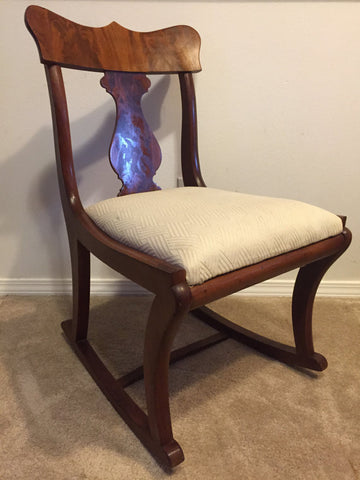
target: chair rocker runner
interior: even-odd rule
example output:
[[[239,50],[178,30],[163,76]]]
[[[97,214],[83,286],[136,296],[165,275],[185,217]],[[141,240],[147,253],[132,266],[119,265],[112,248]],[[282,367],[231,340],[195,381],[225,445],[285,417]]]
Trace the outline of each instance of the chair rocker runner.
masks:
[[[173,467],[184,460],[182,449],[173,437],[169,403],[168,380],[169,364],[228,338],[233,338],[285,363],[320,371],[327,367],[326,359],[314,350],[312,338],[312,307],[317,288],[325,272],[350,244],[351,236],[344,219],[321,209],[296,201],[240,194],[205,187],[200,170],[197,147],[197,125],[193,73],[201,70],[199,60],[200,38],[195,30],[184,25],[146,33],[131,31],[115,23],[99,28],[86,27],[72,22],[41,7],[31,6],[26,11],[26,25],[36,42],[47,75],[52,111],[59,185],[70,245],[73,286],[73,319],[62,323],[66,337],[93,378],[120,415],[158,461],[166,467]],[[62,75],[62,67],[104,72],[101,86],[115,99],[117,115],[110,150],[110,162],[122,183],[118,196],[83,209],[75,178],[65,90]],[[143,366],[118,379],[111,375],[87,340],[89,309],[90,253],[129,279],[155,294],[145,332]],[[210,310],[205,305],[215,300],[299,267],[293,294],[292,313],[295,347],[277,343],[238,326]],[[142,113],[141,98],[151,85],[145,74],[178,74],[182,103],[182,127],[181,158],[184,188],[161,190],[153,179],[161,161],[160,148]],[[174,338],[183,319],[190,312],[219,332],[176,351],[171,351]],[[144,377],[147,414],[126,393],[126,386]]]

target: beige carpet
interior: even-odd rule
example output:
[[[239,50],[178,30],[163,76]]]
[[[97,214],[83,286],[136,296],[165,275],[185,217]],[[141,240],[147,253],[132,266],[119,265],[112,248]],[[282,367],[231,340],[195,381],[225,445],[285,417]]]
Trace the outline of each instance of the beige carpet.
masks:
[[[140,480],[173,478],[177,480],[219,479],[224,480],[287,480],[291,479],[334,480],[360,479],[360,300],[342,299],[317,299],[314,314],[315,346],[329,361],[329,369],[319,374],[293,369],[265,357],[233,341],[227,341],[207,351],[182,361],[171,367],[171,401],[174,435],[184,449],[185,461],[170,475],[163,472],[111,407],[72,352],[61,334],[60,321],[70,316],[70,297],[1,297],[0,306],[0,480],[108,480],[119,479]],[[137,365],[141,358],[141,334],[150,298],[109,298],[99,297],[92,302],[92,321],[91,336],[112,370],[120,371],[124,363],[127,369]],[[232,318],[241,320],[242,324],[283,341],[290,340],[289,299],[277,299],[233,297],[214,304],[216,309]],[[180,343],[199,334],[203,335],[207,329],[192,318],[184,324]],[[130,388],[138,401],[142,403],[142,381]]]

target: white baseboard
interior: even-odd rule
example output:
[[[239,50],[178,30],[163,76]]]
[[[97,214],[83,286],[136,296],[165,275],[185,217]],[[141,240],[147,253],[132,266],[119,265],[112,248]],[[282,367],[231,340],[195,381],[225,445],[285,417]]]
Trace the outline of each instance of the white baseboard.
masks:
[[[71,293],[71,279],[0,279],[0,295],[66,295]],[[148,293],[144,289],[125,279],[116,280],[114,279],[93,279],[91,283],[91,292],[95,295],[112,295],[116,294],[125,295],[139,295]],[[292,296],[293,281],[289,280],[275,280],[267,281],[249,288],[239,293],[243,295],[260,296]],[[360,281],[323,281],[320,285],[318,292],[318,296],[341,297],[360,297]]]

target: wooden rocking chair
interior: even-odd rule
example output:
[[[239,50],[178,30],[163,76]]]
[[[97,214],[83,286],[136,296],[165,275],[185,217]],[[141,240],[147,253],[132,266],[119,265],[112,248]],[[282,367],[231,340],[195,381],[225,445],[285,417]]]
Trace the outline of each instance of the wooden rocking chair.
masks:
[[[195,30],[187,26],[180,26],[144,33],[128,30],[116,23],[100,28],[91,28],[74,23],[39,6],[30,6],[26,11],[26,25],[36,42],[46,72],[52,109],[58,176],[71,253],[73,289],[73,319],[62,323],[66,337],[95,381],[124,420],[157,460],[164,466],[174,467],[184,460],[182,449],[173,437],[169,406],[168,379],[169,363],[230,337],[285,363],[320,371],[326,368],[327,360],[314,350],[312,338],[312,307],[317,288],[325,272],[350,244],[351,234],[345,226],[345,218],[297,201],[254,196],[207,188],[202,178],[198,159],[196,107],[192,74],[201,70],[199,59],[200,38]],[[123,183],[117,197],[103,201],[84,209],[79,196],[74,170],[68,113],[61,67],[105,72],[100,84],[114,97],[117,109],[116,123],[110,150],[110,163]],[[111,375],[87,340],[89,309],[90,253],[129,279],[155,294],[145,332],[143,366],[118,379]],[[206,307],[207,303],[299,267],[293,294],[292,313],[295,347],[280,344],[235,325]],[[178,74],[182,101],[182,130],[181,157],[184,188],[162,190],[152,181],[161,160],[160,148],[142,113],[141,98],[151,85],[145,74]],[[182,319],[190,312],[219,332],[176,351],[170,350]],[[136,404],[125,390],[127,386],[144,377],[147,414]]]

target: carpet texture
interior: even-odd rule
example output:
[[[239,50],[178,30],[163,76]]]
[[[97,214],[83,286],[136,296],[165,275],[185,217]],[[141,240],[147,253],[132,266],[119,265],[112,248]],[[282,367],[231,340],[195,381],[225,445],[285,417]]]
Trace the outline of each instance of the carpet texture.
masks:
[[[172,366],[170,373],[171,401],[174,435],[184,450],[186,460],[169,475],[161,469],[116,413],[91,379],[62,336],[60,322],[71,315],[71,297],[0,297],[0,480],[143,480],[152,479],[199,480],[203,479],[240,480],[352,480],[360,478],[360,299],[317,299],[314,311],[314,334],[316,350],[325,355],[329,362],[329,368],[320,374],[292,368],[267,358],[236,342],[229,340]],[[113,298],[99,297],[92,300],[90,338],[112,371],[120,373],[141,364],[142,334],[151,297]],[[212,304],[214,309],[245,326],[281,341],[291,342],[290,300],[282,298],[248,298],[237,295]],[[180,345],[207,334],[209,329],[190,316],[184,323],[176,343]],[[142,381],[128,388],[136,400],[143,405]]]

